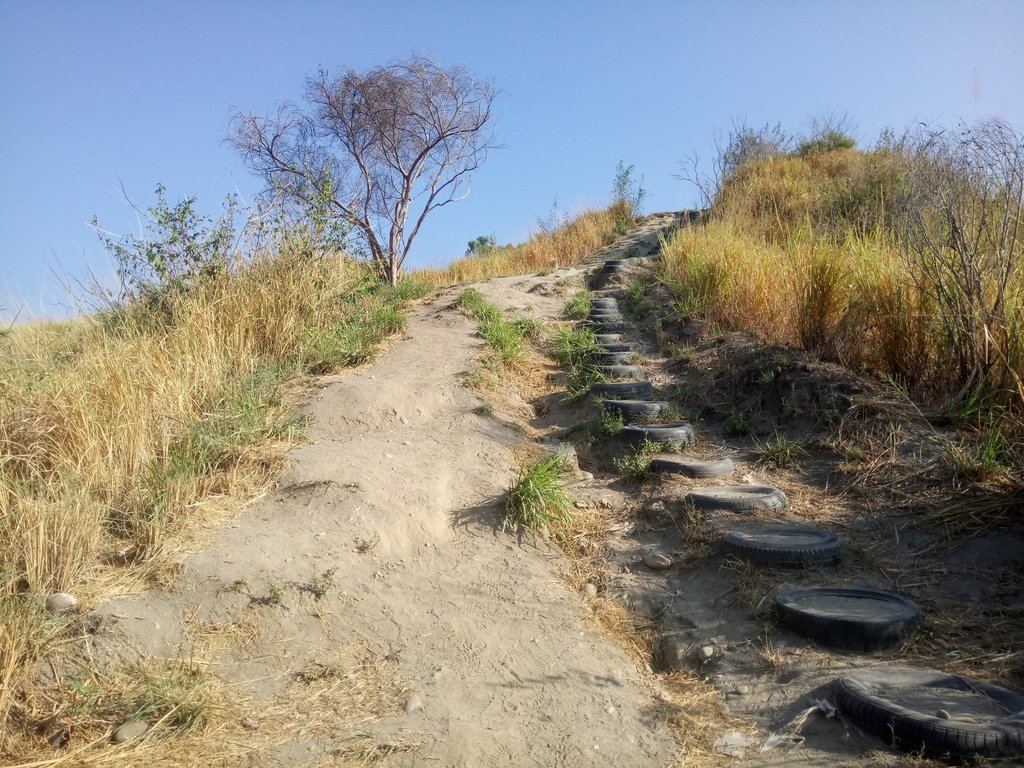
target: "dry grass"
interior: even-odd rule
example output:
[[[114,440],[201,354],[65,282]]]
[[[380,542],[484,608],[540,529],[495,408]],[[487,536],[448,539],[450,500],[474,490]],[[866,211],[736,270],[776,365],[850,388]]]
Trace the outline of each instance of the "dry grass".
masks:
[[[533,235],[525,244],[495,247],[480,255],[467,256],[457,260],[445,267],[424,269],[414,272],[415,276],[434,287],[440,287],[477,282],[492,277],[516,275],[550,270],[577,264],[615,239],[616,213],[610,208],[604,210],[585,212],[556,228],[546,230]]]
[[[990,236],[989,228],[1004,220],[1012,234],[1021,214],[1012,201],[983,200],[979,192],[963,193],[976,208],[954,211],[976,250],[943,245],[941,234],[934,235],[928,252],[918,251],[911,235],[915,215],[924,217],[922,226],[939,228],[926,201],[909,213],[892,202],[905,192],[911,173],[922,161],[886,149],[867,153],[845,150],[802,156],[773,157],[743,166],[722,186],[707,227],[681,228],[665,245],[660,276],[675,294],[681,314],[697,314],[728,329],[750,331],[770,341],[802,347],[858,371],[892,379],[917,397],[933,402],[949,401],[974,416],[984,415],[978,405],[996,403],[1011,413],[1024,413],[1024,347],[1019,343],[1024,322],[1024,261],[1012,240]]]
[[[39,607],[48,593],[72,590],[86,608],[114,587],[122,592],[173,578],[175,553],[266,489],[285,467],[284,450],[298,438],[301,424],[289,420],[291,381],[304,372],[326,370],[367,359],[384,338],[402,328],[402,293],[371,282],[366,271],[347,259],[311,260],[282,255],[257,261],[238,274],[208,280],[186,294],[169,295],[159,310],[137,306],[77,319],[69,323],[15,327],[0,344],[0,528],[0,611],[4,619],[0,636],[0,720],[0,750],[25,735],[8,715],[34,695],[33,666],[58,648],[57,637],[66,645],[75,631],[74,620],[50,617]],[[57,698],[51,703],[56,713],[67,706]],[[45,719],[48,713],[33,711],[32,717]]]

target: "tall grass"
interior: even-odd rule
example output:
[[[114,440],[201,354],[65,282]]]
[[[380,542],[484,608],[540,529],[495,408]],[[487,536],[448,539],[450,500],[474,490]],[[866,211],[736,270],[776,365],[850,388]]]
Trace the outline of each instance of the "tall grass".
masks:
[[[493,247],[480,255],[467,256],[453,262],[446,267],[417,270],[413,275],[435,287],[439,287],[476,282],[492,277],[522,274],[553,269],[577,264],[595,251],[613,242],[616,236],[617,210],[609,209],[585,212],[557,227],[544,228],[523,244]]]
[[[804,156],[769,157],[741,167],[723,184],[706,227],[681,229],[664,245],[661,278],[676,296],[680,313],[701,315],[728,328],[755,332],[770,340],[802,347],[856,369],[895,379],[920,397],[947,401],[954,408],[975,397],[1019,413],[1024,409],[1024,345],[1019,334],[1024,325],[1024,256],[1004,232],[999,270],[986,268],[986,230],[994,220],[1011,233],[1022,222],[1019,201],[997,199],[1003,187],[995,183],[996,194],[975,193],[969,215],[947,217],[956,231],[976,226],[977,251],[962,247],[953,258],[943,238],[955,240],[915,184],[921,170],[936,160],[890,149],[864,153],[847,149]],[[929,226],[927,252],[910,235]]]
[[[164,295],[158,312],[140,304],[62,323],[14,327],[0,342],[0,578],[0,721],[21,705],[20,687],[34,659],[45,652],[46,627],[53,623],[40,608],[47,593],[71,589],[87,603],[112,584],[139,579],[205,519],[260,492],[282,467],[283,455],[273,444],[291,440],[298,425],[288,419],[284,383],[298,373],[326,370],[368,359],[383,339],[404,327],[401,303],[426,289],[409,283],[393,288],[384,286],[349,259],[300,259],[286,254],[259,259],[235,275],[221,275],[198,284],[188,291]],[[12,734],[0,731],[0,743]]]

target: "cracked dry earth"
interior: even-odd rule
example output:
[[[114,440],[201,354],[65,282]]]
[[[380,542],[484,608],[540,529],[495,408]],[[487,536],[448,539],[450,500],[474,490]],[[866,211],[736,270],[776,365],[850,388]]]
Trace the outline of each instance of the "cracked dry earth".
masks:
[[[354,739],[394,766],[666,766],[678,756],[670,728],[656,717],[652,694],[627,652],[587,626],[580,596],[564,585],[562,555],[500,530],[500,498],[516,467],[515,449],[526,439],[506,422],[472,412],[481,402],[461,377],[483,348],[472,322],[450,306],[458,291],[450,290],[411,311],[407,333],[372,365],[325,379],[306,410],[312,421],[309,441],[292,451],[293,466],[272,492],[219,533],[208,550],[188,556],[176,581],[166,590],[115,599],[100,607],[104,628],[92,638],[92,654],[113,664],[131,658],[175,658],[195,646],[197,627],[220,638],[207,667],[245,705],[215,738],[238,743],[228,764],[283,766],[345,765]],[[513,304],[547,320],[559,316],[568,290],[554,287],[558,276],[490,281],[484,292],[503,308]],[[315,679],[354,658],[374,676],[363,683],[317,687]]]

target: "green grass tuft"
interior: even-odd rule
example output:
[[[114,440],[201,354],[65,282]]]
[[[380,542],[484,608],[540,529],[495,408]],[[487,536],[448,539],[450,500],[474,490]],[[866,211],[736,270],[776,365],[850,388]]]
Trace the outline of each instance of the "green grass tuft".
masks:
[[[557,453],[523,466],[508,490],[505,508],[504,526],[518,530],[524,528],[535,533],[541,532],[546,534],[571,522],[572,510],[562,478],[567,468],[567,461],[564,455]]]

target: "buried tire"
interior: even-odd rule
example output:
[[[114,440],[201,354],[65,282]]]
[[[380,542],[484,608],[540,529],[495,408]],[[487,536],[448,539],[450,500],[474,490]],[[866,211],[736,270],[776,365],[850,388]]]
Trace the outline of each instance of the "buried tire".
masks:
[[[657,418],[670,410],[670,403],[663,401],[649,401],[626,399],[618,400],[609,399],[602,402],[602,408],[621,414],[624,424],[633,424]]]
[[[640,380],[645,374],[644,368],[637,365],[624,365],[615,364],[611,365],[599,365],[595,368],[603,375],[610,378]]]
[[[742,485],[738,486],[722,486],[696,489],[685,496],[683,500],[700,509],[711,510],[746,511],[757,509],[779,510],[788,505],[788,500],[783,491],[774,487]]]
[[[653,395],[653,386],[650,381],[637,381],[635,382],[601,382],[591,385],[589,394],[602,399],[650,399]]]
[[[843,548],[841,539],[834,533],[805,526],[789,525],[777,525],[748,530],[730,530],[725,533],[721,541],[722,548],[728,553],[756,563],[784,567],[797,567],[833,565],[841,559]]]
[[[652,459],[649,466],[649,471],[656,474],[676,474],[694,478],[726,477],[732,474],[735,469],[734,462],[728,458],[709,460],[702,460],[658,457]]]
[[[1024,758],[1024,697],[1006,689],[981,681],[947,674],[937,670],[903,667],[890,667],[885,669],[863,670],[838,678],[833,685],[834,700],[841,713],[860,726],[904,751],[923,751],[927,756],[957,758]]]
[[[679,422],[670,424],[656,424],[624,426],[618,433],[619,438],[623,441],[630,444],[642,444],[647,441],[661,445],[667,445],[678,449],[690,445],[694,442],[694,431],[690,424]]]
[[[879,590],[835,587],[802,587],[784,586],[779,588],[774,598],[775,609],[786,625],[799,634],[829,647],[845,650],[867,652],[890,649],[898,645],[916,629],[921,619],[921,612],[916,604],[901,596]]]

